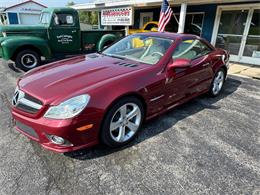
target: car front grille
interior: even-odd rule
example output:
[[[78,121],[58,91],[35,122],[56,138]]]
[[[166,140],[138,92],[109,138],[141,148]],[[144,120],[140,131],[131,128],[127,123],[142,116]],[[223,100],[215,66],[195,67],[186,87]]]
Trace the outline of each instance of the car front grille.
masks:
[[[42,107],[43,105],[41,101],[36,98],[33,97],[29,95],[18,89],[16,89],[12,101],[12,105],[16,107],[16,108],[25,112],[27,112],[33,114],[37,113]]]
[[[37,133],[36,133],[34,129],[18,121],[16,121],[16,127],[20,129],[22,131],[35,138],[39,139],[39,137]]]

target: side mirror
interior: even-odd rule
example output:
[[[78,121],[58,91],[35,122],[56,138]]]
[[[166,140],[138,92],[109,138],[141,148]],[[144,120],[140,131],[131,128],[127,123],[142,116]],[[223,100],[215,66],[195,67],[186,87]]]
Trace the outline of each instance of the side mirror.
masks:
[[[172,70],[173,69],[180,68],[184,69],[190,67],[191,65],[191,60],[182,58],[179,59],[173,60],[172,60],[168,66],[169,67],[167,68]]]

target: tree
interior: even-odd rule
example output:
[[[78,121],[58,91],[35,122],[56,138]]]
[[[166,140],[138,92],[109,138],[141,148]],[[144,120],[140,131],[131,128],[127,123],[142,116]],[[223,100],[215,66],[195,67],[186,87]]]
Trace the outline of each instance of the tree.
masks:
[[[68,8],[70,6],[72,6],[76,4],[72,1],[69,1],[67,4]]]
[[[97,25],[98,23],[98,12],[92,11],[79,11],[79,19],[81,23],[83,23],[93,25]],[[67,6],[72,6],[76,4],[72,1],[71,1],[67,3]]]

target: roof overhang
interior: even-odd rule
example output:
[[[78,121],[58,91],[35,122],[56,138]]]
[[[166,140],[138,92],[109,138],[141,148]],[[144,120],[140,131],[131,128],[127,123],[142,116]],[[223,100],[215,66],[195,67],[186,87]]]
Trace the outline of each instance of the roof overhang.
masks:
[[[160,6],[162,1],[163,0],[123,0],[125,1],[119,0],[95,0],[91,3],[77,4],[71,7],[78,10],[90,10],[88,11],[96,10],[100,10],[102,9],[116,7],[131,6],[135,8],[151,7]],[[199,5],[204,4],[223,3],[232,3],[245,2],[249,2],[249,0],[190,0],[185,1],[189,5]],[[179,5],[182,3],[186,3],[183,0],[169,0],[168,2],[172,5]]]

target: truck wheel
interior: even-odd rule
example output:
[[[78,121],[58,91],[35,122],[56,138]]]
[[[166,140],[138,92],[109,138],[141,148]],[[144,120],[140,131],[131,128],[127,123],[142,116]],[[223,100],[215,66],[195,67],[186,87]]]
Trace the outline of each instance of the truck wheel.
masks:
[[[40,65],[41,62],[40,55],[36,52],[32,50],[22,50],[24,51],[20,51],[17,55],[15,61],[16,66],[24,71],[28,71]]]

